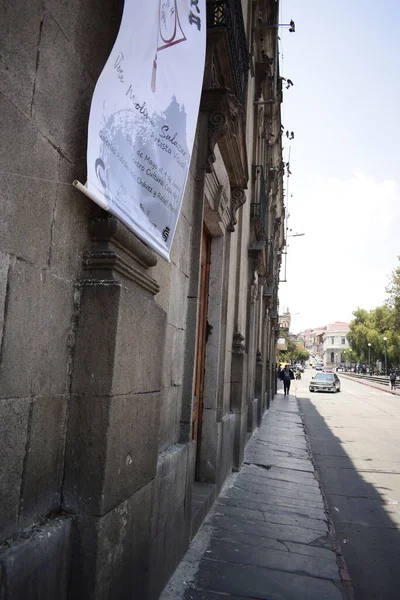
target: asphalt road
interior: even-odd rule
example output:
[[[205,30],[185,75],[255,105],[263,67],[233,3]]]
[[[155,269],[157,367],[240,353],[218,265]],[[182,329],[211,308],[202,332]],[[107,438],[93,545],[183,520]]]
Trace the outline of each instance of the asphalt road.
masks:
[[[311,375],[316,372],[308,368],[300,381],[294,382],[294,390],[299,400],[321,484],[354,587],[356,600],[400,600],[400,398],[341,377],[341,393],[309,393],[308,386]]]

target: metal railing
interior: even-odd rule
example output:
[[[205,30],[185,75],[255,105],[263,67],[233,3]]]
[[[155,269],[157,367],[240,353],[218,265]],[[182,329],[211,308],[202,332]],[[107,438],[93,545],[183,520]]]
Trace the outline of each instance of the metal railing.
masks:
[[[390,381],[388,376],[372,376],[367,374],[365,375],[351,372],[338,372],[338,375],[341,376],[347,377],[352,379],[368,381],[380,384],[386,386],[390,387]],[[395,387],[396,391],[400,389],[400,384],[397,380]]]
[[[207,13],[207,27],[211,29],[214,28],[222,28],[226,29],[228,38],[237,90],[237,96],[244,107],[245,104],[249,65],[249,61],[242,9],[240,0],[219,0],[215,1],[207,1],[206,5]]]

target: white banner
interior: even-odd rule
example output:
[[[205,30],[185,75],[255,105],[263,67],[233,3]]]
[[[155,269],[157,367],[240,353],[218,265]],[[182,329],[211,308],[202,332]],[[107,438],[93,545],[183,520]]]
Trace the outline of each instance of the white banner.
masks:
[[[204,68],[206,37],[206,19],[205,0],[125,0],[123,16],[117,40],[97,83],[92,100],[89,123],[87,161],[88,176],[86,190],[89,197],[122,220],[133,232],[162,256],[168,260],[180,210],[192,152],[198,115]]]

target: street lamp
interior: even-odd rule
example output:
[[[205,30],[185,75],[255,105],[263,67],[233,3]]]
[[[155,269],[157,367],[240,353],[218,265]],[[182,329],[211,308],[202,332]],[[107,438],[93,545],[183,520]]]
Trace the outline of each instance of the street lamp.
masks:
[[[371,367],[371,357],[370,359],[371,351],[371,343],[368,343],[368,348],[369,358],[368,362],[369,366],[369,371]]]
[[[283,23],[279,23],[275,25],[268,25],[264,27],[267,28],[274,28],[278,29],[278,27],[285,27],[289,28],[289,32],[292,33],[293,33],[296,31],[295,27],[295,23],[293,20],[289,20],[291,21],[287,24]]]
[[[387,338],[385,335],[383,338],[385,345],[385,375],[387,375]]]
[[[346,350],[343,350],[341,358],[341,361],[344,365],[343,369],[346,371],[347,371],[347,361]]]
[[[284,274],[284,279],[278,281],[282,282],[287,282],[287,258],[288,250],[287,250],[289,246],[287,243],[285,243],[285,252],[282,253],[285,255]],[[286,234],[286,242],[288,237],[300,237],[305,235],[305,233],[296,233],[294,234]],[[287,226],[286,228],[286,233],[287,231]]]

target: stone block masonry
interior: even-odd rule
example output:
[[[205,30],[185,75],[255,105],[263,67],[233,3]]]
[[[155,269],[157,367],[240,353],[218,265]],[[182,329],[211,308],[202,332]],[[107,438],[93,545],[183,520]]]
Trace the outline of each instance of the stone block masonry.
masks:
[[[235,5],[235,32],[208,19],[206,61],[196,135],[185,194],[169,262],[161,260],[127,228],[72,187],[73,179],[86,180],[87,127],[92,91],[117,37],[124,0],[31,0],[27,2],[6,2],[0,20],[1,57],[0,67],[0,365],[0,598],[54,600],[156,600],[232,469],[240,470],[248,437],[259,422],[264,406],[266,364],[275,362],[275,341],[272,318],[276,306],[283,233],[269,226],[282,216],[283,196],[281,176],[264,180],[270,191],[270,225],[252,222],[249,205],[258,201],[251,165],[267,159],[277,165],[281,158],[280,104],[260,106],[255,113],[243,110],[237,87],[239,81],[248,80],[246,105],[251,107],[269,81],[264,62],[265,52],[276,60],[277,30],[268,26],[254,36],[255,44],[247,45],[245,23],[276,22],[279,2],[252,3],[243,0],[223,5],[224,11]],[[268,316],[260,304],[267,279],[271,298]],[[220,501],[220,518],[233,519],[229,511],[239,508]],[[248,77],[247,49],[250,45],[256,73]],[[253,262],[248,250],[255,245],[260,248]],[[243,49],[243,62],[232,59]],[[259,362],[257,381],[254,375],[256,357]],[[273,144],[265,137],[270,130]]]

